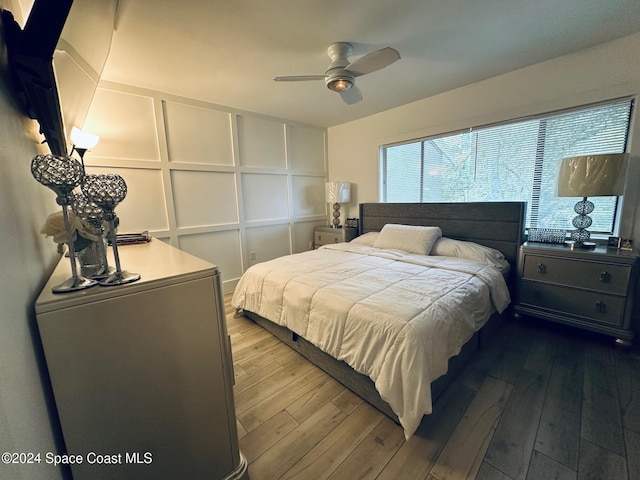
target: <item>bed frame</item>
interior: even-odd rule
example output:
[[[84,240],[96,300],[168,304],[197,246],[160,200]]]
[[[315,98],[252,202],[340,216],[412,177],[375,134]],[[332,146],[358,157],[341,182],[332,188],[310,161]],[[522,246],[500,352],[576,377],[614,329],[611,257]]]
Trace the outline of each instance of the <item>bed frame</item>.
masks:
[[[360,203],[360,234],[378,231],[387,223],[428,226],[439,226],[446,237],[473,242],[500,250],[512,266],[506,280],[513,295],[519,246],[523,243],[525,202],[474,202],[467,203]],[[370,378],[357,372],[344,362],[335,359],[296,334],[252,312],[244,310],[244,314],[385,414],[397,422],[397,417],[386,402],[382,400]],[[508,309],[500,315],[495,313],[483,328],[464,345],[460,354],[450,359],[448,372],[432,382],[432,398],[434,402],[476,351],[489,339],[507,315]]]

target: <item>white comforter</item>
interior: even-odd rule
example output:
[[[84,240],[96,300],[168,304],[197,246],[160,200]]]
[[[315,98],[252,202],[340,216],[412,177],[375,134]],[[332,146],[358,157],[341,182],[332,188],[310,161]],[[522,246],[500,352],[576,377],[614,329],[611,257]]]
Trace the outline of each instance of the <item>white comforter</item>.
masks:
[[[447,372],[448,358],[459,353],[462,346],[487,320],[494,309],[502,312],[510,302],[508,289],[501,273],[491,266],[455,258],[410,254],[394,250],[382,250],[355,244],[341,243],[302,253],[283,257],[255,265],[248,269],[237,285],[232,301],[234,308],[251,311],[302,336],[319,348],[371,378],[381,396],[396,413],[408,439],[416,430],[423,415],[432,411],[430,382]]]

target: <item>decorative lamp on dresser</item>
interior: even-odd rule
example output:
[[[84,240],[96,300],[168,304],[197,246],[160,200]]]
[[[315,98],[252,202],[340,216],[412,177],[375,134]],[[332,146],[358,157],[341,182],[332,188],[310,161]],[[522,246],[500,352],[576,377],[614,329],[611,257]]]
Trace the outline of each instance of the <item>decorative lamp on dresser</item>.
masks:
[[[573,248],[560,244],[550,244],[527,242],[521,246],[519,258],[519,276],[517,302],[514,308],[515,315],[524,315],[567,324],[614,337],[617,343],[627,346],[632,344],[634,336],[634,298],[637,294],[639,263],[637,252],[598,245],[591,249]]]
[[[149,243],[123,246],[118,250],[123,264],[140,274],[140,280],[126,285],[90,288],[72,293],[54,294],[51,288],[69,276],[70,266],[68,259],[61,260],[36,302],[37,321],[66,449],[73,479],[184,479],[248,480],[247,463],[239,449],[233,392],[233,371],[230,342],[226,327],[220,270],[216,266],[153,238]]]
[[[323,245],[344,242],[348,242],[358,235],[358,229],[355,227],[348,227],[346,226],[337,228],[326,226],[317,226],[314,230],[314,237],[313,248],[316,249]]]

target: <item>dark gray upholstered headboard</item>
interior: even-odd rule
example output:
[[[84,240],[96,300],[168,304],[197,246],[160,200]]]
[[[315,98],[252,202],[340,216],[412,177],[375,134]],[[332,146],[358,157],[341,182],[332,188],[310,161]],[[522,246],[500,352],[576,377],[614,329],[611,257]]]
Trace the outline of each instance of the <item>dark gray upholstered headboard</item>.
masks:
[[[428,226],[437,226],[441,228],[443,236],[460,240],[470,241],[496,249],[502,252],[510,263],[514,273],[517,265],[518,250],[524,239],[525,202],[473,202],[469,203],[360,203],[360,233],[378,231],[387,223]]]

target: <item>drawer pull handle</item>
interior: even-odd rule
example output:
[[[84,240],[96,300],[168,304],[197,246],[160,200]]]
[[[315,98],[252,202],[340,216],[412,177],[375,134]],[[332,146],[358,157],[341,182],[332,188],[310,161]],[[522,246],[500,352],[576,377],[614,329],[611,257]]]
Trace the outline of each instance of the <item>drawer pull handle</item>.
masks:
[[[602,301],[598,300],[595,304],[595,310],[600,313],[606,313],[606,304]]]
[[[609,283],[610,281],[611,276],[608,272],[604,271],[603,271],[601,272],[600,273],[600,281],[604,283]]]
[[[538,273],[545,274],[546,272],[546,268],[545,264],[541,263],[538,263],[537,265],[537,269]]]
[[[541,300],[542,298],[542,292],[539,290],[535,290],[534,293],[534,299],[537,300]]]

